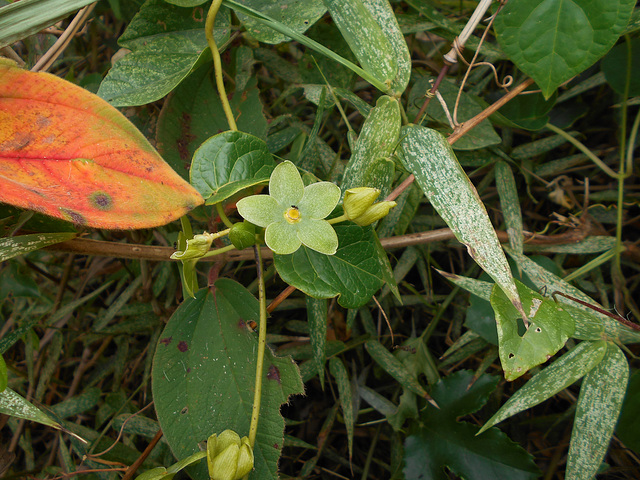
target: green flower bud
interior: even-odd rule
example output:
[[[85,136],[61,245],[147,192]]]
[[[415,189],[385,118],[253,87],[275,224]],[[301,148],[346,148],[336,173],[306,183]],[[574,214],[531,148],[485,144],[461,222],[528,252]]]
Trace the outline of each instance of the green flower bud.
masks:
[[[366,212],[353,220],[357,224],[361,226],[366,226],[371,224],[384,217],[388,214],[389,210],[397,205],[395,201],[384,201],[375,204],[370,207]]]
[[[235,223],[231,228],[229,234],[229,238],[236,249],[240,250],[252,246],[256,243],[255,232],[255,226],[246,220],[240,223]]]
[[[213,235],[209,233],[205,232],[202,234],[195,235],[192,239],[186,239],[186,247],[184,251],[178,250],[171,255],[171,259],[182,260],[197,259],[203,257],[210,249],[213,239]]]
[[[358,187],[346,190],[343,201],[343,207],[345,216],[350,220],[354,220],[365,213],[372,205],[380,194],[380,190],[368,187]]]
[[[211,480],[238,480],[242,478],[253,469],[254,461],[253,453],[247,436],[241,439],[237,433],[231,430],[226,430],[219,435],[214,434],[210,436],[207,442],[207,461],[209,473]]]

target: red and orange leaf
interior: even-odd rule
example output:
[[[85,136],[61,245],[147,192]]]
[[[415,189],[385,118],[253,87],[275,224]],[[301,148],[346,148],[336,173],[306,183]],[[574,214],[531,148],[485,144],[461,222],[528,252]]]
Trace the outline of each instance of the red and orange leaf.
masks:
[[[50,74],[25,71],[10,61],[0,59],[0,201],[91,227],[114,229],[133,229],[159,226],[176,219],[204,202],[199,193],[170,168],[138,130],[116,109],[92,93]]]

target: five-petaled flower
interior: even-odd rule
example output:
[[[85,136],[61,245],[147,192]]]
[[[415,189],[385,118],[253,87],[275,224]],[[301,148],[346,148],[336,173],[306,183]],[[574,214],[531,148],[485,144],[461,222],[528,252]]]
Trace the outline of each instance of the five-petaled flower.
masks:
[[[265,241],[268,247],[278,254],[290,254],[295,252],[302,244],[321,253],[329,255],[335,254],[338,246],[338,239],[334,229],[325,219],[336,207],[341,195],[339,187],[331,182],[318,182],[305,187],[295,165],[288,160],[276,166],[270,178],[269,187],[269,195],[255,195],[243,198],[237,204],[238,212],[248,221],[261,227],[265,227]]]

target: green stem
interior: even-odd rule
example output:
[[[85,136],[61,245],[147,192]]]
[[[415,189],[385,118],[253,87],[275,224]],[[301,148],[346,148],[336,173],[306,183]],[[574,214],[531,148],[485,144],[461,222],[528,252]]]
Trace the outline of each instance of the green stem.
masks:
[[[235,249],[235,245],[231,245],[224,247],[214,250],[208,252],[200,258],[206,258],[215,256],[229,251]],[[228,229],[226,232],[228,233]]]
[[[262,378],[264,358],[266,344],[267,326],[267,315],[265,285],[263,274],[263,266],[261,253],[259,247],[254,246],[257,268],[260,316],[259,327],[258,349],[256,363],[256,378],[254,392],[254,397],[249,435],[250,446],[254,449],[257,432],[260,409],[262,389]],[[247,480],[248,474],[245,478]]]
[[[206,18],[205,29],[206,38],[211,51],[214,63],[215,75],[220,100],[228,122],[230,130],[234,131],[238,130],[231,108],[229,104],[223,80],[221,61],[220,54],[214,39],[214,29],[215,19],[223,0],[214,0],[211,5]]]
[[[618,174],[609,167],[583,144],[579,141],[567,133],[563,130],[549,123],[544,126],[548,129],[561,136],[576,147],[590,159],[598,166],[608,175],[616,180],[618,178]]]
[[[222,205],[222,202],[220,202],[216,204],[216,209],[219,216],[222,221],[227,227],[232,228],[233,224],[229,219],[224,211],[224,209]]]
[[[329,224],[334,224],[349,220],[346,216],[347,215],[341,215],[341,216],[331,219],[327,220]]]

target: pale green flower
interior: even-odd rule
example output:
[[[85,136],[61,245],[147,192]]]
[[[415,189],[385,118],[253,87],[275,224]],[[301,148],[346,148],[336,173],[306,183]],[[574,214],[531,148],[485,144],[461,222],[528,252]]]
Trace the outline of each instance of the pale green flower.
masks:
[[[305,187],[295,165],[288,160],[276,166],[270,178],[269,187],[269,195],[255,195],[241,199],[237,204],[238,211],[242,217],[254,224],[265,228],[265,241],[268,247],[278,254],[290,254],[296,251],[302,244],[321,253],[329,255],[335,254],[338,246],[338,239],[334,229],[324,218],[330,214],[338,203],[341,193],[338,186],[329,182],[318,182]]]

